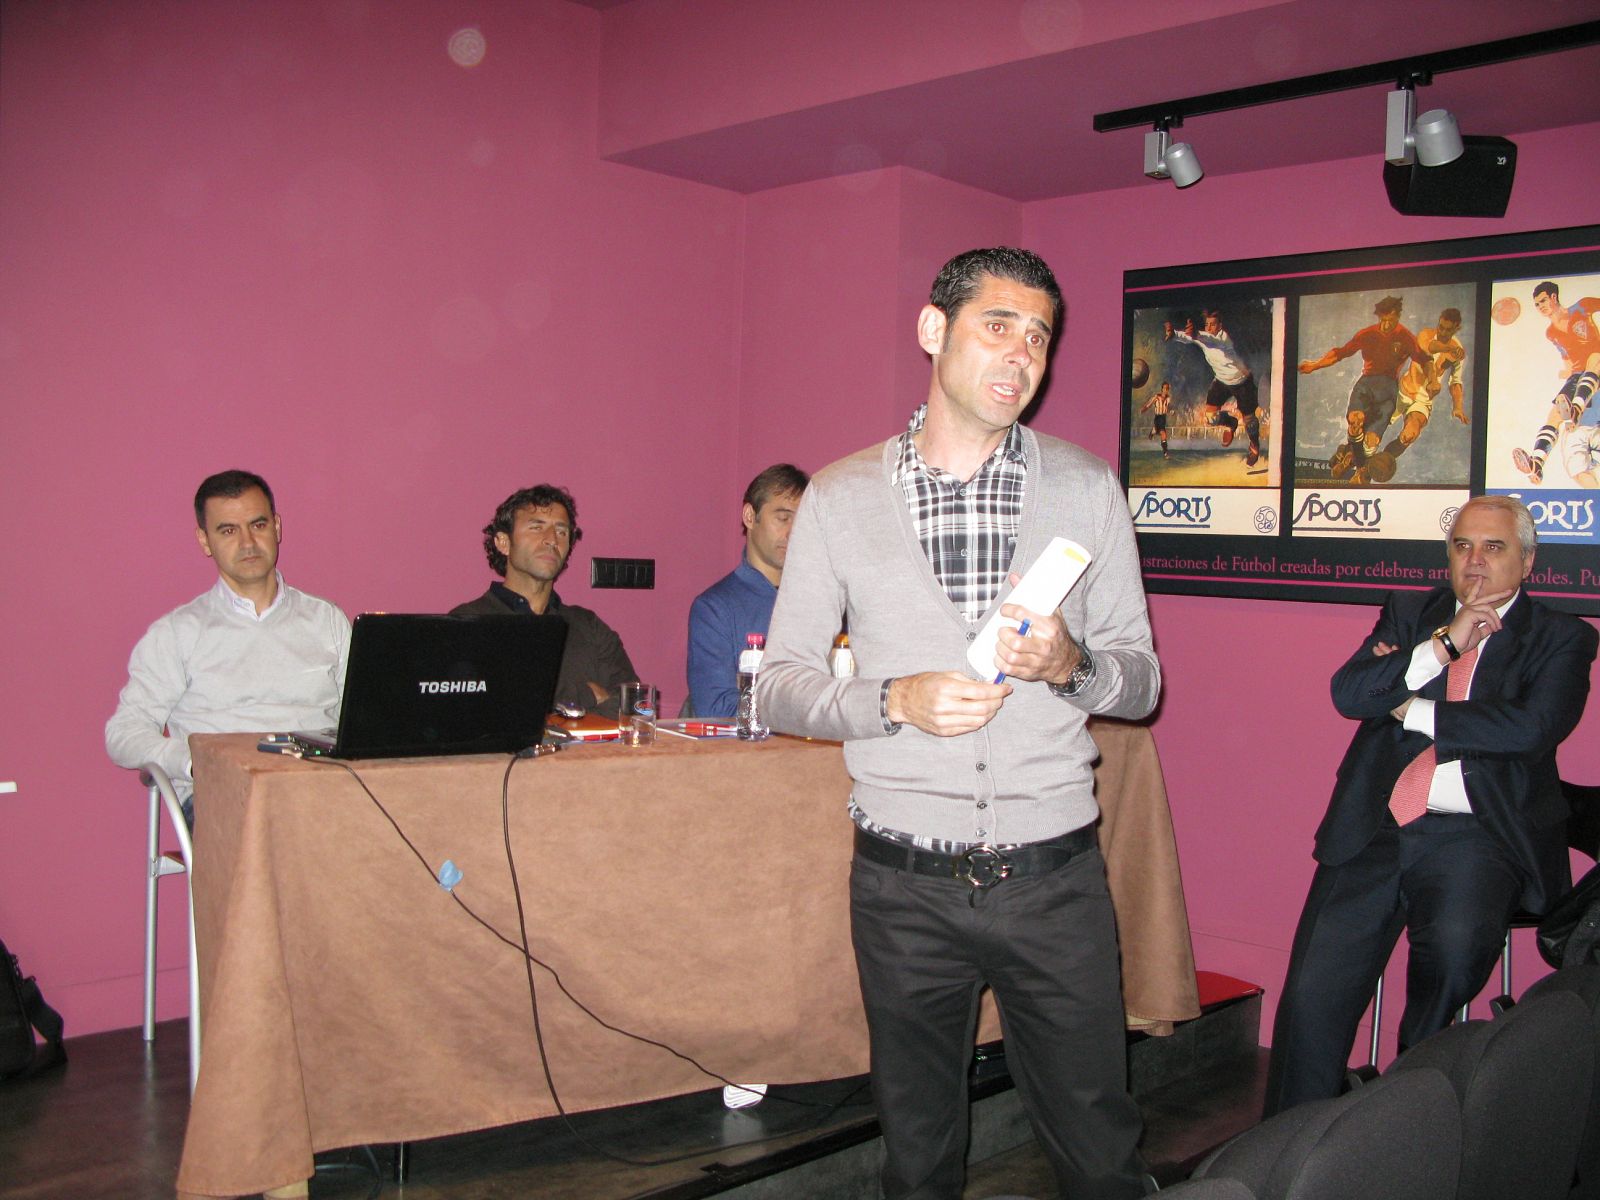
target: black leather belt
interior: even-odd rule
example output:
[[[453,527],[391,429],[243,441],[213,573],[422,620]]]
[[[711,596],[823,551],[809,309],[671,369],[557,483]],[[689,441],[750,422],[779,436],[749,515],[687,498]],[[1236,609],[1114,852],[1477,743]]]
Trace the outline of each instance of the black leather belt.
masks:
[[[898,843],[868,833],[858,827],[855,831],[854,853],[877,864],[925,876],[962,880],[977,889],[989,888],[1004,879],[1046,873],[1058,869],[1098,843],[1094,825],[1088,825],[1058,837],[1009,849],[980,845],[959,854],[947,854]]]

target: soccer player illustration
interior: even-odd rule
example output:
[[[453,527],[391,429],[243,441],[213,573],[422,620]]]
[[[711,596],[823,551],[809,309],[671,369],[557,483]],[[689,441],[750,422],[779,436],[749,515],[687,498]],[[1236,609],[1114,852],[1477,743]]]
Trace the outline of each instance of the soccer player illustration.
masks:
[[[1357,331],[1348,341],[1316,358],[1301,360],[1298,371],[1306,376],[1361,353],[1363,363],[1361,371],[1350,390],[1346,414],[1346,440],[1340,443],[1327,462],[1333,479],[1368,482],[1368,459],[1377,451],[1384,432],[1395,414],[1399,395],[1399,374],[1408,359],[1422,369],[1425,388],[1438,385],[1433,359],[1419,346],[1417,338],[1400,321],[1403,299],[1389,294],[1374,304],[1375,323]],[[1389,463],[1382,468],[1393,474]]]
[[[1600,375],[1600,298],[1588,295],[1569,307],[1562,305],[1557,282],[1548,279],[1534,287],[1532,298],[1534,307],[1548,322],[1544,337],[1556,348],[1561,360],[1559,375],[1564,381],[1551,402],[1544,421],[1536,433],[1530,450],[1517,446],[1512,449],[1513,465],[1535,484],[1543,483],[1545,463],[1562,432],[1577,433],[1583,416],[1592,401]],[[1586,444],[1593,439],[1586,434],[1578,440]]]
[[[1281,480],[1281,456],[1272,443],[1282,418],[1282,367],[1288,303],[1284,297],[1245,296],[1233,301],[1202,294],[1187,299],[1133,309],[1122,417],[1128,436],[1127,480],[1130,486],[1192,489],[1277,487]]]
[[[1163,380],[1158,389],[1139,410],[1141,414],[1154,408],[1153,427],[1153,434],[1159,438],[1163,458],[1169,460],[1167,418],[1172,404],[1170,381]]]
[[[1600,470],[1600,425],[1569,425],[1562,447],[1563,461],[1568,473],[1580,487],[1590,489],[1600,487],[1600,479],[1596,475]]]
[[[1220,310],[1202,310],[1203,328],[1197,332],[1191,317],[1181,329],[1175,329],[1171,321],[1163,322],[1163,340],[1173,340],[1199,348],[1214,377],[1203,402],[1202,417],[1207,425],[1222,427],[1221,444],[1229,447],[1241,422],[1250,445],[1244,459],[1246,467],[1254,466],[1261,458],[1258,391],[1255,377],[1225,328]],[[1223,411],[1223,405],[1232,400],[1239,416]]]
[[[1352,482],[1385,483],[1392,479],[1397,468],[1397,459],[1415,442],[1430,421],[1435,398],[1447,388],[1451,399],[1451,417],[1463,425],[1470,423],[1464,407],[1464,371],[1465,349],[1457,336],[1462,324],[1462,313],[1454,307],[1441,311],[1434,326],[1422,329],[1416,336],[1417,345],[1430,358],[1431,366],[1426,370],[1414,359],[1407,360],[1398,382],[1399,406],[1394,418],[1401,423],[1401,430],[1382,450],[1372,455],[1364,468],[1352,473]]]

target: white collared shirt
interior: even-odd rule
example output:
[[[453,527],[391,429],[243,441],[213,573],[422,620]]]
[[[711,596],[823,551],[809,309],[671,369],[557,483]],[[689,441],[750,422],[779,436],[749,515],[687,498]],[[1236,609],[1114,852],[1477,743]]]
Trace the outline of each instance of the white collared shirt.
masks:
[[[1466,793],[1460,760],[1438,763],[1435,769],[1427,802],[1427,811],[1446,813],[1469,813],[1473,811]],[[1448,664],[1440,664],[1433,648],[1432,636],[1414,648],[1404,682],[1414,694],[1447,669]],[[1422,733],[1431,739],[1435,738],[1435,701],[1414,695],[1403,722],[1404,729]],[[1478,644],[1478,655],[1473,663],[1467,693],[1470,697],[1472,683],[1490,637],[1485,637]],[[1502,619],[1520,595],[1520,590],[1495,610]],[[1461,605],[1458,600],[1454,612],[1459,612]]]
[[[155,621],[135,647],[129,660],[129,677],[106,729],[106,750],[117,765],[132,768],[154,761],[163,767],[185,795],[191,788],[188,736],[193,733],[268,732],[328,728],[337,724],[350,637],[351,624],[337,606],[288,586],[279,573],[275,601],[258,615],[253,602],[233,591],[219,576],[213,588]]]

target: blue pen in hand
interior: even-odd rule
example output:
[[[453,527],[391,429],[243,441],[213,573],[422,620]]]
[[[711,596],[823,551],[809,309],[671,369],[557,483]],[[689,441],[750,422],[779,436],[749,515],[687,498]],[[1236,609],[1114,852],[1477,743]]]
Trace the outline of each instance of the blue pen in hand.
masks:
[[[1025,618],[1021,623],[1017,630],[1018,635],[1022,637],[1026,637],[1031,627],[1031,620]],[[994,679],[994,684],[1000,684],[1004,682],[1006,677],[1004,672],[999,672]]]

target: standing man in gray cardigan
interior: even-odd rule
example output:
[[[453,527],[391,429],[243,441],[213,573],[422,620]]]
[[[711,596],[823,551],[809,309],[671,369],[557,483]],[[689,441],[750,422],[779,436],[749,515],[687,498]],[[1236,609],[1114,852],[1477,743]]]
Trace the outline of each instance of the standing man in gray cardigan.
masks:
[[[869,1028],[874,1092],[887,1150],[881,1183],[888,1200],[959,1200],[967,1138],[967,1072],[981,991],[991,986],[999,1004],[1011,1073],[1065,1197],[1119,1199],[1144,1194],[1139,1113],[1127,1091],[1118,947],[1095,826],[1090,713],[1137,719],[1151,712],[1160,691],[1129,510],[1108,464],[1077,447],[1016,424],[1042,381],[1062,302],[1050,268],[1031,252],[1001,248],[966,252],[944,265],[915,326],[933,364],[928,397],[904,433],[829,466],[815,477],[796,518],[758,690],[761,709],[775,729],[842,740],[853,785],[852,933]],[[1004,602],[1019,576],[1058,534],[1082,543],[1094,561],[1057,612],[1034,613]],[[1002,632],[992,674],[977,679],[965,663],[968,644],[995,609],[1031,628]],[[859,675],[834,680],[824,661],[834,632],[847,614]]]

